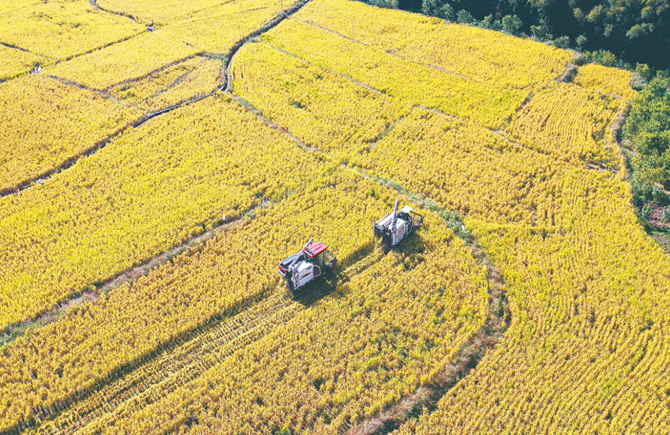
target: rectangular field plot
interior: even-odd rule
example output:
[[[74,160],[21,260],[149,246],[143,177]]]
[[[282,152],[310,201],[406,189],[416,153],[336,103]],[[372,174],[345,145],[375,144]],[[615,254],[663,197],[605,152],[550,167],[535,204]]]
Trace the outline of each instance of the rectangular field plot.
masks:
[[[415,62],[440,68],[505,89],[526,89],[539,90],[561,75],[572,58],[572,53],[542,43],[472,26],[451,24],[441,19],[391,9],[373,8],[365,4],[343,0],[314,0],[299,12],[294,18],[328,29],[341,35],[393,53]]]
[[[212,59],[198,56],[156,73],[142,79],[122,84],[111,89],[110,93],[121,101],[149,113],[160,111],[190,99],[211,93],[221,86],[223,62],[218,59]]]
[[[132,36],[144,31],[144,27],[124,17],[116,16],[96,9],[87,1],[40,1],[35,4],[8,12],[0,15],[0,42],[28,50],[36,54],[57,59],[64,59],[96,49]]]
[[[414,105],[422,105],[440,110],[448,114],[470,119],[489,128],[497,128],[522,104],[528,93],[525,91],[501,89],[493,85],[487,85],[449,73],[398,58],[380,49],[353,42],[342,37],[296,20],[291,19],[282,23],[262,37],[261,40],[317,65],[362,82],[392,97],[400,99]]]
[[[265,115],[300,139],[308,146],[334,154],[345,154],[363,152],[394,122],[409,112],[409,105],[368,89],[334,73],[281,52],[265,44],[248,44],[235,55],[232,70],[233,91],[248,101]]]
[[[190,57],[196,54],[199,50],[185,43],[179,38],[162,30],[148,32],[128,40],[59,64],[52,68],[47,69],[45,73],[69,80],[96,89],[105,89],[122,82],[143,77],[165,66]]]

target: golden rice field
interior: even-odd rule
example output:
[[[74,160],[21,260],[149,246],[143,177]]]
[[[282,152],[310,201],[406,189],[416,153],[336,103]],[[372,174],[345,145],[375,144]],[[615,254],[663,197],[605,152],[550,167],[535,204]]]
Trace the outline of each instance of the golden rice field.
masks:
[[[0,4],[0,365],[0,434],[206,434],[665,434],[670,431],[670,258],[645,232],[637,218],[616,132],[635,95],[630,72],[596,65],[576,65],[573,52],[496,32],[345,0],[195,0],[190,2],[142,0],[9,0]],[[312,237],[326,242],[339,259],[338,272],[291,296],[276,267]],[[396,198],[425,215],[424,225],[393,250],[386,249],[372,233],[372,224],[391,211]]]

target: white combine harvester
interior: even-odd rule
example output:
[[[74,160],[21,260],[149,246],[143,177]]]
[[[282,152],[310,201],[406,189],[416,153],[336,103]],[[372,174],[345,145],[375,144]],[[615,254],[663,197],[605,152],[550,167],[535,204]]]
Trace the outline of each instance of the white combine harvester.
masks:
[[[373,230],[376,235],[381,235],[383,240],[384,244],[390,248],[394,247],[415,230],[421,227],[423,223],[423,216],[417,213],[410,206],[405,206],[398,212],[398,208],[399,202],[396,200],[393,212],[374,224]]]
[[[326,272],[330,271],[335,272],[338,259],[328,250],[328,246],[321,242],[313,243],[313,239],[311,239],[299,253],[293,255],[282,262],[279,267],[280,274],[286,279],[288,289],[293,293],[297,291],[308,283],[320,277]]]

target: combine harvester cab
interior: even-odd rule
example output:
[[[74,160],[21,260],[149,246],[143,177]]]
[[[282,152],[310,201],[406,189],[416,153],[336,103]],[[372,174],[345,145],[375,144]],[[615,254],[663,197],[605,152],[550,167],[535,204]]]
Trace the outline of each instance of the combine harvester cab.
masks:
[[[393,248],[414,231],[422,226],[424,217],[417,213],[410,206],[405,206],[398,212],[399,201],[396,200],[393,212],[387,215],[382,219],[374,224],[373,228],[374,234],[382,236],[383,242],[388,248]]]
[[[335,272],[338,260],[328,249],[328,246],[321,242],[312,243],[313,239],[311,239],[300,252],[291,256],[282,262],[279,267],[280,274],[286,279],[288,288],[293,294],[310,282],[316,280],[325,273],[330,271]]]

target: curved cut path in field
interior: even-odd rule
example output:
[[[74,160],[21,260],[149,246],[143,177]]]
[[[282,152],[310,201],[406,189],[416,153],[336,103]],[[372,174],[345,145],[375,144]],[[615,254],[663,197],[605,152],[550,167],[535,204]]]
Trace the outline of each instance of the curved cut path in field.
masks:
[[[385,249],[377,247],[363,252],[354,263],[339,273],[336,281],[291,298],[281,286],[270,290],[238,311],[215,317],[197,329],[172,341],[145,358],[119,370],[116,376],[97,383],[95,390],[86,391],[59,405],[38,410],[34,424],[16,433],[41,434],[61,434],[76,433],[80,430],[89,431],[130,414],[161,399],[165,394],[197,378],[241,349],[262,338],[274,328],[287,322],[309,307],[316,301],[329,295],[337,286],[347,282],[349,277],[362,273],[387,253]],[[483,357],[499,342],[511,321],[505,293],[505,286],[499,272],[489,264],[482,250],[471,244],[472,255],[488,267],[491,296],[489,304],[489,316],[484,327],[468,342],[463,346],[451,365],[434,382],[424,385],[412,396],[404,398],[399,404],[371,420],[351,430],[352,434],[386,433],[400,425],[409,413],[422,408],[433,409],[441,397],[460,380],[469,374]]]

